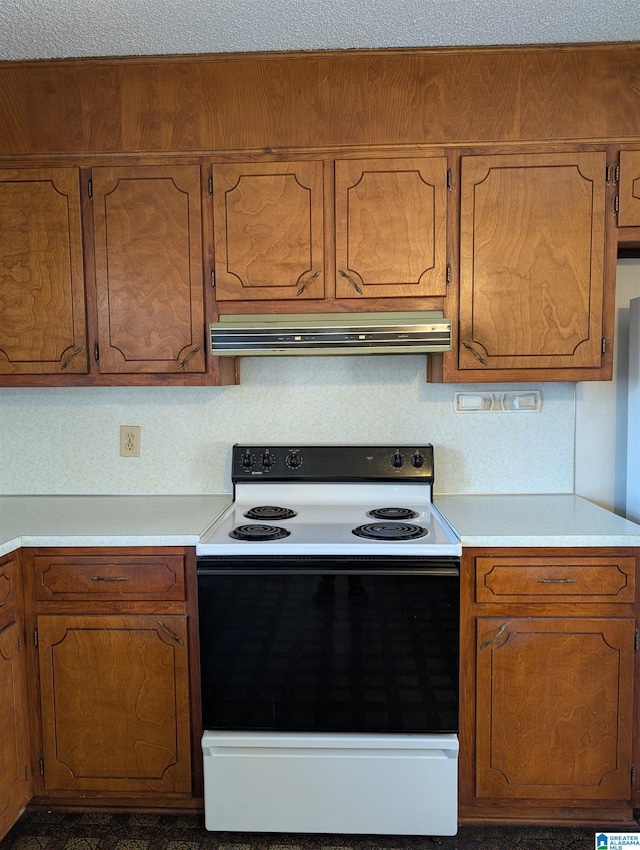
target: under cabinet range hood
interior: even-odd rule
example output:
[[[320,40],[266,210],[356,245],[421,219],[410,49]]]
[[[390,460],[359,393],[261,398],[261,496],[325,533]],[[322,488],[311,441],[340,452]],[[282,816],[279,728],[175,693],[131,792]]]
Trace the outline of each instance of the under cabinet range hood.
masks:
[[[355,313],[348,314],[228,315],[220,316],[219,321],[210,325],[211,353],[215,356],[384,354],[397,353],[435,353],[451,350],[451,321],[438,311],[417,312]]]

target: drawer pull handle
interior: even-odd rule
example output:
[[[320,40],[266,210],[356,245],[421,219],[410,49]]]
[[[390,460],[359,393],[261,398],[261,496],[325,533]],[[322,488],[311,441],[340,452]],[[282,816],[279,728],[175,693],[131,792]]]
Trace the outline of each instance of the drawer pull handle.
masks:
[[[571,578],[556,578],[558,579],[550,578],[539,578],[535,579],[535,583],[575,583],[575,579]]]
[[[128,581],[130,577],[126,576],[94,576],[90,579],[93,581],[116,582]]]
[[[500,637],[509,626],[509,622],[504,622],[500,627],[496,633],[491,637],[481,643],[480,649],[484,649],[488,646],[499,637]]]
[[[184,640],[169,629],[167,627],[161,620],[156,620],[156,622],[161,629],[173,640],[184,647]]]

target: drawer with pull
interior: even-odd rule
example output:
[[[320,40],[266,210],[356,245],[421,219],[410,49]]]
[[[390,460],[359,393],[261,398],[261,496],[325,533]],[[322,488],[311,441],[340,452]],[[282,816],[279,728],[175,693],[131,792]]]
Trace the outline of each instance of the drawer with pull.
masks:
[[[105,600],[147,600],[160,599],[170,601],[185,599],[184,578],[184,558],[183,554],[123,555],[72,555],[54,554],[34,556],[35,596],[38,601],[63,601],[84,600],[99,598]]]
[[[479,557],[475,558],[476,572],[476,601],[480,603],[501,602],[608,602],[633,603],[635,596],[635,559],[631,557],[598,557],[546,556],[542,557]]]

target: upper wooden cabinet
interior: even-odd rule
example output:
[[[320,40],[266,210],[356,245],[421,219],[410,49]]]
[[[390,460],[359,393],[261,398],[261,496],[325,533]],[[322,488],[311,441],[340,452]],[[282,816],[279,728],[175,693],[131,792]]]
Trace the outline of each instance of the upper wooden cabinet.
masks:
[[[610,377],[610,356],[607,349],[604,305],[606,157],[604,152],[564,152],[461,157],[460,274],[458,321],[458,347],[445,370],[445,379],[465,381],[517,380],[579,380]]]
[[[618,226],[640,226],[640,150],[634,151],[621,151],[620,156],[619,208],[618,213]]]
[[[0,169],[0,375],[85,374],[88,369],[79,180],[79,169],[61,168]]]
[[[223,364],[206,353],[205,305],[208,297],[204,270],[211,252],[210,241],[203,245],[203,216],[210,222],[210,211],[203,210],[200,164],[98,166],[86,171],[77,167],[0,169],[0,386],[147,384],[219,384],[236,382],[233,360]]]
[[[101,167],[92,170],[97,295],[98,305],[99,369],[101,373],[172,373],[205,372],[201,194],[199,166],[189,166],[153,166]]]
[[[447,161],[445,157],[416,157],[405,159],[338,160],[335,165],[335,289],[337,298],[352,298],[356,295],[376,298],[442,296],[446,295],[446,247]]]
[[[270,300],[323,298],[325,293],[323,202],[323,162],[308,162],[276,163],[270,162],[215,165],[213,170],[216,296],[219,301],[238,300]]]
[[[216,254],[216,291],[218,301],[291,301],[286,310],[309,309],[308,301],[320,301],[323,310],[338,302],[379,299],[376,309],[389,309],[385,300],[446,295],[446,250],[447,158],[423,156],[410,158],[351,159],[214,166],[214,219]]]

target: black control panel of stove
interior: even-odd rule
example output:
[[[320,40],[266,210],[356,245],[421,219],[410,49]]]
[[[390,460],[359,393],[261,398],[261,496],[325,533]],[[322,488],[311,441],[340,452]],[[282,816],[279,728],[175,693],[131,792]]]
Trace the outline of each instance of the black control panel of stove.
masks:
[[[404,445],[370,446],[362,445],[342,446],[320,445],[268,445],[260,446],[235,444],[233,448],[232,465],[232,480],[236,482],[261,479],[276,481],[343,482],[387,481],[400,480],[433,483],[434,471],[433,446],[429,444],[421,445]]]

